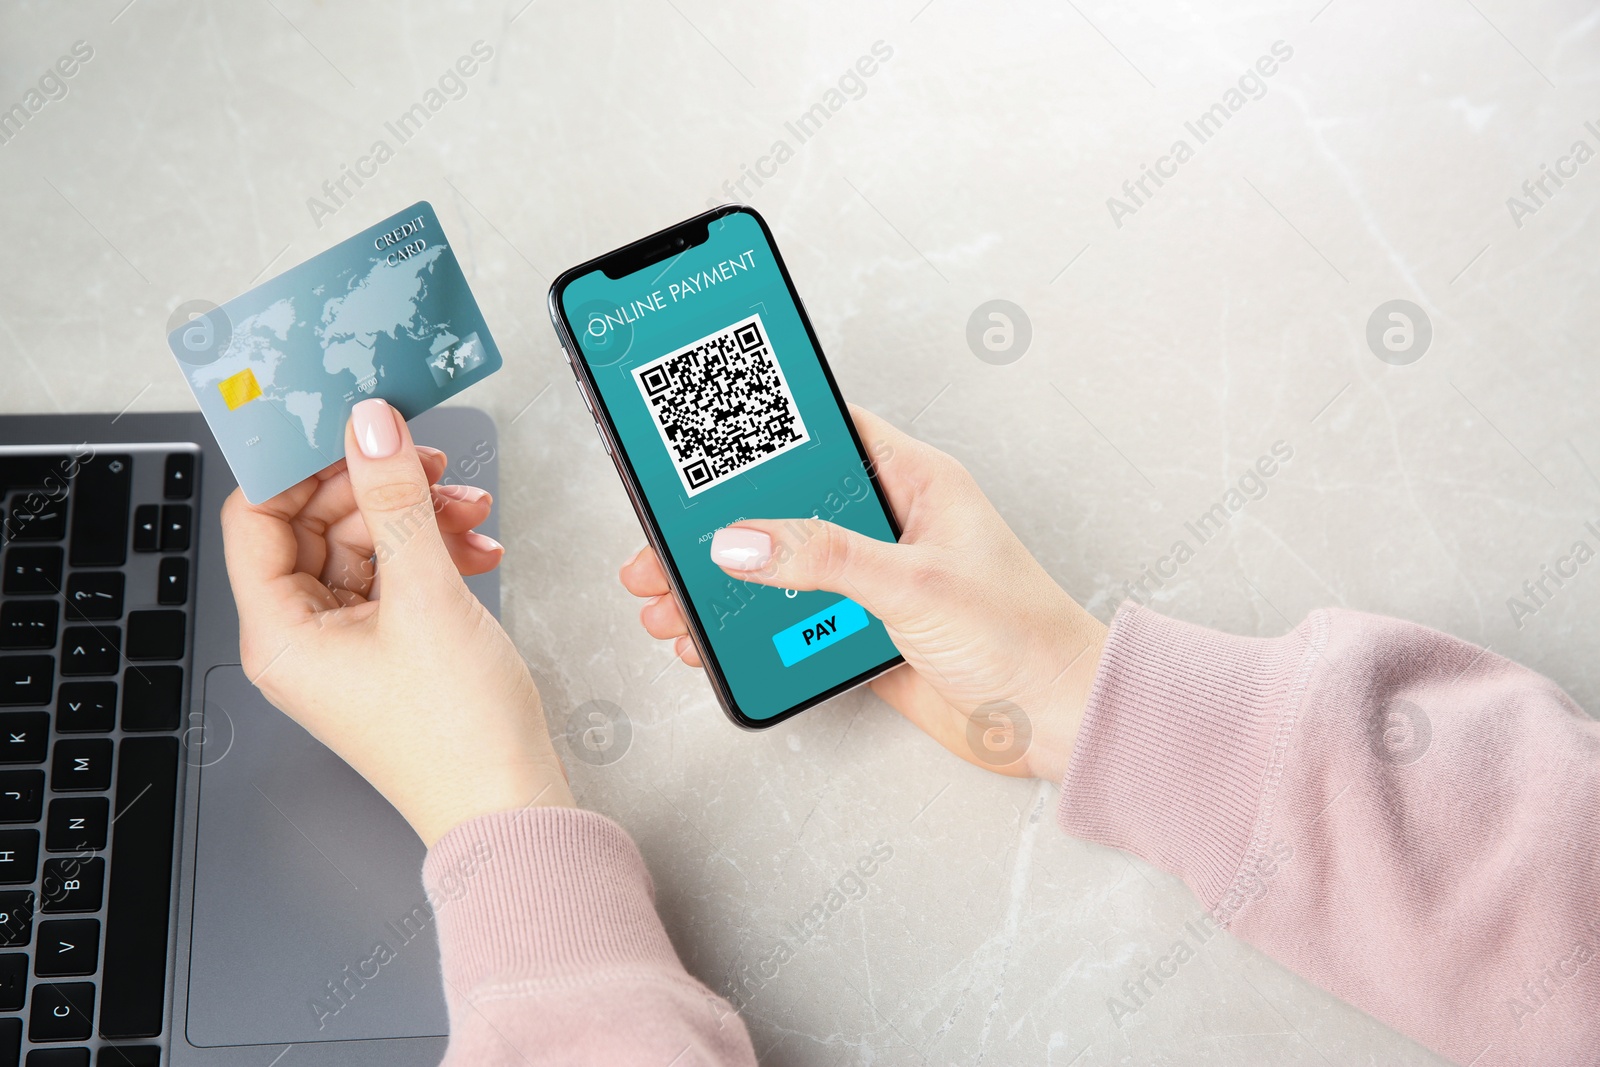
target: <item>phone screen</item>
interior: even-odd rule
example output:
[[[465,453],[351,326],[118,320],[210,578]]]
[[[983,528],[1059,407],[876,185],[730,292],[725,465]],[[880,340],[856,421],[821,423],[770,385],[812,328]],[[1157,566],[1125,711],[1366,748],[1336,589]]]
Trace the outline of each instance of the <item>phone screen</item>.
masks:
[[[835,593],[766,587],[732,578],[710,561],[712,533],[744,518],[823,518],[880,540],[895,540],[893,527],[774,247],[760,219],[743,209],[710,220],[705,241],[615,279],[600,268],[571,278],[558,293],[563,313],[610,425],[694,611],[735,719],[759,726],[869,675],[899,656],[881,623],[853,600]]]

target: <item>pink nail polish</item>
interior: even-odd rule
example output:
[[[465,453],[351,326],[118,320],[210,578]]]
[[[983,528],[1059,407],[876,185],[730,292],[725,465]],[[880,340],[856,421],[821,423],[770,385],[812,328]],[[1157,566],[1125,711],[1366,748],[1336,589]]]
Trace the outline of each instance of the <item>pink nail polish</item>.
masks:
[[[496,540],[476,531],[469,531],[465,536],[466,541],[473,547],[483,551],[503,551],[504,546]]]
[[[400,439],[394,410],[381,398],[371,398],[354,405],[351,417],[356,441],[363,455],[370,459],[383,459],[394,455],[400,447]]]
[[[469,503],[480,501],[490,496],[487,491],[477,487],[462,484],[434,485],[434,491],[439,495],[452,500]]]
[[[772,542],[770,536],[763,531],[738,527],[728,527],[716,531],[713,536],[710,552],[713,562],[727,569],[742,571],[756,570],[766,565],[772,557]]]

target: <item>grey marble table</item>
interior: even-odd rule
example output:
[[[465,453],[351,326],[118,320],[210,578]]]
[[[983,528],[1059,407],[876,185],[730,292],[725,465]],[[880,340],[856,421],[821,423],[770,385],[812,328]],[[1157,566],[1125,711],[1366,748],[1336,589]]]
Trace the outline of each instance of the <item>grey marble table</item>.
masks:
[[[1600,33],[1590,3],[1329,1],[995,5],[949,0],[739,6],[697,1],[405,3],[99,1],[77,4],[13,3],[0,10],[0,106],[28,112],[0,130],[0,407],[7,411],[183,409],[193,403],[162,342],[169,314],[186,300],[222,300],[420,197],[436,205],[507,356],[495,383],[460,399],[489,409],[502,430],[505,622],[535,670],[555,725],[592,699],[617,703],[632,720],[631,748],[609,765],[571,764],[580,800],[624,822],[652,864],[664,918],[689,969],[719,990],[742,984],[745,1016],[764,1064],[1437,1064],[1431,1054],[1225,936],[1212,939],[1136,1013],[1114,1019],[1107,1000],[1180,937],[1201,908],[1178,881],[1116,852],[1068,840],[1053,823],[1056,787],[990,776],[950,757],[862,691],[757,736],[730,727],[701,678],[644,635],[614,572],[643,539],[560,358],[543,303],[558,270],[733,195],[771,219],[846,395],[961,458],[1058,582],[1106,620],[1130,590],[1168,614],[1239,633],[1277,635],[1322,604],[1406,616],[1476,641],[1549,674],[1586,706],[1600,706],[1600,660],[1593,656],[1600,564],[1533,604],[1523,590],[1600,519],[1597,256],[1600,166],[1573,146],[1600,149]],[[1293,457],[1203,545],[1185,531],[1280,441]],[[893,855],[809,941],[790,930],[873,847]],[[1000,353],[969,345],[969,319],[995,298],[1019,306],[1032,336]],[[91,54],[58,83],[47,75],[76,45]],[[447,77],[473,46],[491,53],[468,78]],[[1382,305],[1408,300],[1410,336]]]

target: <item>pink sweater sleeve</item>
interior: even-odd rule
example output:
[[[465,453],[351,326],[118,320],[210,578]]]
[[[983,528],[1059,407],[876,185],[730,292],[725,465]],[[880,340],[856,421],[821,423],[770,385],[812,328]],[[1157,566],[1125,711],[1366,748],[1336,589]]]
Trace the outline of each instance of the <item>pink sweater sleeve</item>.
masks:
[[[531,1063],[700,1067],[756,1064],[744,1026],[729,1005],[686,974],[655,911],[653,886],[640,853],[622,828],[602,815],[571,808],[533,808],[484,816],[454,828],[433,846],[424,865],[424,884],[435,909],[451,1035],[443,1067],[527,1067]]]
[[[1600,1063],[1600,724],[1588,717],[1551,681],[1471,645],[1412,623],[1342,611],[1317,612],[1289,635],[1271,640],[1230,637],[1127,606],[1114,623],[1063,789],[1059,818],[1068,833],[1131,851],[1183,879],[1219,922],[1287,967],[1460,1064],[1569,1066]]]

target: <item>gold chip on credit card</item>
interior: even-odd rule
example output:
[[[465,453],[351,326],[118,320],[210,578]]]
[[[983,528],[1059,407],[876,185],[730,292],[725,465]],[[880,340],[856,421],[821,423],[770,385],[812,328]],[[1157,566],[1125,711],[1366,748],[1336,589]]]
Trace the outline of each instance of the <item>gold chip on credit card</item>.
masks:
[[[234,410],[262,395],[262,391],[251,369],[247,368],[219,382],[218,387],[222,397],[229,410]]]

